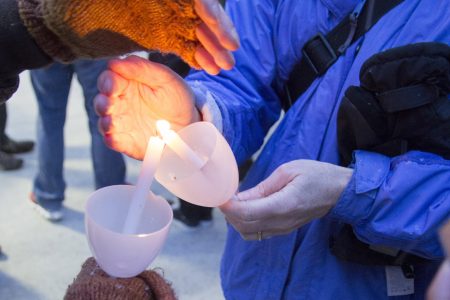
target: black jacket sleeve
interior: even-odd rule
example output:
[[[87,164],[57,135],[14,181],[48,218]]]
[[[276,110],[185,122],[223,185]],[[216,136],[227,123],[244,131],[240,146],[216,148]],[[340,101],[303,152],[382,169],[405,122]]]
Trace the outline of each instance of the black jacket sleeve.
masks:
[[[16,0],[0,0],[0,103],[6,101],[17,89],[19,81],[18,75],[24,70],[38,68],[42,67],[52,62],[52,59],[43,52],[34,41],[21,21]]]

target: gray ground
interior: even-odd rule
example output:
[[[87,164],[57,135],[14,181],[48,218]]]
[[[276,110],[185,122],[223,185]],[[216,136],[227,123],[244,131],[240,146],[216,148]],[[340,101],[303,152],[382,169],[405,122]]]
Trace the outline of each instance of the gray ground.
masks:
[[[8,172],[0,172],[0,243],[5,255],[0,258],[0,299],[61,299],[67,287],[78,272],[82,263],[90,254],[84,232],[83,214],[85,201],[93,189],[93,175],[89,152],[89,136],[80,88],[74,79],[65,130],[66,140],[65,177],[67,182],[65,220],[55,224],[49,223],[32,210],[27,201],[36,167],[36,152],[20,156],[26,160],[22,170]],[[153,262],[150,268],[161,267],[164,271],[165,277],[171,281],[180,299],[222,299],[219,278],[219,263],[225,237],[225,222],[219,211],[215,210],[213,227],[194,231],[184,231],[173,223],[167,242],[158,258]],[[8,108],[9,116],[7,134],[16,139],[35,139],[37,109],[34,96],[27,73],[22,73],[20,90],[9,101]],[[138,161],[127,159],[128,181],[135,184],[140,165]],[[159,187],[155,186],[155,191],[168,197],[173,197]]]

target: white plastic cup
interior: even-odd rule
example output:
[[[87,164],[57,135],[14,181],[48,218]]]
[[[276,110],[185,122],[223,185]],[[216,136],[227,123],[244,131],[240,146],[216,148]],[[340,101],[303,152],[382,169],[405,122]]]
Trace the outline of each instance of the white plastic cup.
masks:
[[[165,147],[159,165],[155,174],[155,179],[176,196],[184,200],[197,205],[208,207],[215,207],[219,206],[232,198],[237,191],[239,179],[237,163],[229,145],[225,139],[216,128],[215,126],[208,122],[197,122],[191,124],[177,132],[177,133],[183,140],[201,159],[206,161],[203,167],[199,169],[192,164],[187,163],[169,147]]]
[[[90,249],[97,262],[104,271],[113,277],[128,278],[136,276],[147,268],[157,256],[165,242],[173,217],[172,209],[166,200],[149,192],[147,201],[140,221],[137,228],[137,234],[123,234],[122,231],[135,187],[130,185],[115,185],[102,188],[91,194],[87,201],[85,213],[85,226]]]

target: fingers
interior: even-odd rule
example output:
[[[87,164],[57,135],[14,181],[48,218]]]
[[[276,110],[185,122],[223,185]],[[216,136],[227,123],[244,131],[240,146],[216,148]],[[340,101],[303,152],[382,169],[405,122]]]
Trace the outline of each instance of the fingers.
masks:
[[[94,99],[94,108],[96,112],[100,117],[108,115],[112,113],[113,102],[114,102],[115,97],[108,97],[103,94],[98,94]]]
[[[113,72],[109,70],[105,70],[107,71],[102,72],[99,77],[97,81],[97,85],[100,92],[106,95],[111,96],[116,96],[122,94],[124,90],[128,87],[129,81],[118,74]]]
[[[203,22],[196,30],[196,34],[202,46],[198,48],[195,54],[195,58],[200,67],[210,74],[215,75],[219,73],[220,69],[230,70],[234,65],[235,61],[230,51],[236,51],[239,47],[239,39],[233,24],[217,0],[195,0],[195,8],[197,13]]]
[[[145,153],[145,149],[144,149],[135,144],[135,138],[131,135],[127,133],[120,133],[110,134],[108,133],[104,135],[104,141],[106,145],[114,150],[122,153],[128,156],[138,160],[142,160]]]
[[[249,241],[260,241],[272,238],[272,237],[289,234],[294,230],[292,229],[288,229],[290,230],[284,230],[274,231],[270,230],[266,231],[260,231],[245,233],[240,233],[241,236],[244,240]]]
[[[285,208],[279,207],[279,199],[282,195],[278,192],[267,197],[255,199],[251,201],[245,201],[231,200],[220,206],[220,210],[224,213],[227,218],[240,233],[253,233],[263,229],[267,229],[268,224],[266,221],[270,219],[275,219],[285,212]]]
[[[98,125],[99,130],[103,135],[107,134],[118,133],[126,132],[131,130],[130,126],[127,126],[129,122],[129,116],[125,113],[120,112],[127,109],[124,109],[126,104],[118,98],[116,97],[107,97],[102,94],[100,94],[95,97],[94,102],[94,106],[96,111],[99,116]]]
[[[205,24],[214,35],[221,46],[228,50],[233,51],[237,50],[239,47],[239,39],[233,24],[217,0],[195,0],[195,8],[196,12]]]
[[[199,47],[196,51],[195,56],[195,58],[197,62],[203,70],[212,75],[217,75],[220,71],[220,67],[215,63],[214,59],[203,47]]]
[[[295,211],[298,197],[296,188],[291,183],[294,176],[284,164],[275,171],[265,180],[255,187],[246,191],[237,194],[234,199],[229,201],[220,207],[226,218],[245,239],[251,240],[260,239],[255,234],[259,232],[264,232],[266,237],[288,233],[305,223],[303,219],[297,216],[292,217],[292,212]]]
[[[98,127],[104,138],[104,141],[106,145],[114,150],[136,159],[141,160],[143,159],[145,152],[145,146],[140,143],[137,143],[137,141],[141,141],[145,139],[145,134],[142,132],[136,133],[122,126],[128,122],[120,120],[122,116],[118,115],[114,116],[114,120],[110,115],[105,115],[107,116],[100,117],[98,121]]]
[[[110,133],[112,130],[112,125],[111,127],[112,122],[111,117],[111,111],[112,103],[111,98],[109,98],[101,94],[99,94],[95,97],[94,102],[94,108],[96,112],[99,116],[98,123],[98,129],[101,134],[105,136],[105,134]]]
[[[100,133],[104,136],[107,134],[109,134],[111,131],[110,127],[111,121],[111,117],[109,116],[103,116],[105,117],[100,117],[98,121],[98,129]]]
[[[98,122],[99,130],[102,134],[116,132],[125,132],[131,129],[129,124],[130,120],[130,116],[127,115],[127,102],[123,100],[119,97],[112,96],[108,97],[102,94],[98,94],[94,100],[94,107],[96,112],[100,117]]]
[[[258,186],[264,186],[263,181],[262,183],[254,188],[238,194],[236,195],[235,199],[229,201],[220,207],[223,213],[230,219],[245,227],[249,225],[254,221],[270,218],[277,214],[279,209],[276,206],[282,193],[278,192],[268,195],[263,191]]]
[[[236,195],[239,201],[248,200],[262,198],[266,197],[274,193],[279,191],[292,181],[293,177],[284,164],[278,168],[266,179],[253,188],[242,192]]]
[[[200,24],[197,29],[197,36],[199,40],[204,48],[213,58],[215,63],[221,68],[226,70],[230,70],[234,65],[234,59],[232,54],[228,50],[224,49],[216,37],[209,29],[206,24]]]
[[[240,234],[243,239],[251,241],[254,240],[262,240],[271,238],[275,236],[283,235],[288,234],[298,228],[297,224],[291,223],[293,224],[287,225],[279,222],[275,219],[272,218],[270,219],[251,221],[244,222],[244,221],[232,218],[233,217],[226,216],[227,222],[231,224]]]

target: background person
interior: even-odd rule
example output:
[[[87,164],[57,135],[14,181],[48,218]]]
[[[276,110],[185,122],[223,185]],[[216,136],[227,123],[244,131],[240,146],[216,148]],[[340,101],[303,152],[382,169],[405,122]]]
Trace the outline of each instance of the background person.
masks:
[[[433,153],[411,151],[392,157],[368,150],[355,151],[352,168],[337,166],[340,162],[337,137],[337,113],[348,86],[359,86],[361,67],[369,58],[380,52],[414,43],[436,41],[446,45],[450,39],[448,24],[450,8],[448,1],[415,0],[403,2],[384,15],[364,36],[348,46],[325,74],[316,79],[288,111],[267,143],[241,186],[244,191],[221,208],[230,224],[222,261],[221,280],[225,297],[231,299],[332,299],[388,299],[392,296],[423,298],[443,255],[435,232],[450,212],[448,197],[450,166],[447,160]],[[302,55],[303,45],[320,32],[326,34],[348,15],[356,10],[361,1],[278,1],[227,1],[227,9],[236,25],[243,42],[236,54],[236,67],[215,77],[199,72],[189,75],[185,82],[165,67],[134,57],[111,62],[109,70],[101,75],[96,105],[106,143],[115,149],[136,158],[143,158],[146,138],[155,132],[154,123],[160,117],[170,121],[176,130],[201,119],[213,122],[230,143],[238,162],[243,162],[259,148],[270,127],[278,118],[281,112],[280,90],[275,87],[285,84],[292,68]],[[357,263],[341,259],[334,255],[330,246],[330,239],[339,233],[345,224],[350,225],[358,241],[412,255],[423,263],[415,264],[412,270],[402,265]],[[116,115],[124,106],[128,109],[126,114]],[[438,92],[439,101],[449,97]],[[434,7],[435,14],[428,14],[429,7]],[[427,84],[434,85],[432,77]],[[421,50],[421,44],[413,48]],[[407,74],[399,72],[399,78]]]
[[[22,141],[17,141],[12,139],[6,134],[7,116],[7,109],[6,104],[0,104],[0,169],[7,171],[11,170],[15,170],[21,168],[23,164],[23,160],[21,158],[17,158],[14,154],[24,153],[33,150],[34,142],[26,140]]]
[[[84,96],[84,104],[88,119],[88,125],[91,138],[91,152],[94,175],[95,190],[110,185],[124,184],[126,177],[126,166],[122,155],[110,149],[105,145],[97,127],[98,117],[94,110],[93,99],[98,92],[97,85],[97,78],[101,72],[105,70],[107,65],[107,60],[78,60],[70,64],[55,63],[45,68],[30,71],[31,80],[37,101],[39,110],[37,132],[38,170],[33,183],[33,188],[30,198],[33,207],[45,218],[51,221],[59,221],[63,216],[63,203],[66,184],[64,180],[64,129],[69,93],[73,75],[75,74],[82,88]]]

